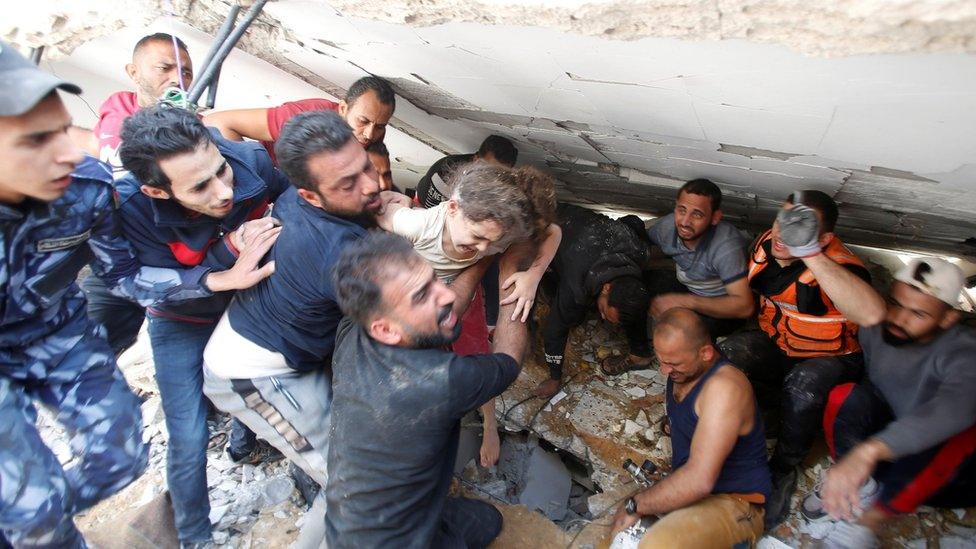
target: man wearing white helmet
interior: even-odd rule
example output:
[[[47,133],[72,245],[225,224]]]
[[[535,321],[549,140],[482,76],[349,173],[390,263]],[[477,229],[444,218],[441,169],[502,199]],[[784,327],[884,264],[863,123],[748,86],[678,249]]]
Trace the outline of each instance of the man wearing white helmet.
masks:
[[[870,325],[862,325],[858,335],[865,357],[867,374],[863,382],[840,385],[831,391],[824,417],[824,432],[836,464],[826,472],[823,486],[806,497],[801,511],[812,526],[810,533],[825,539],[827,547],[875,547],[880,526],[891,516],[914,511],[920,505],[943,507],[967,507],[976,504],[976,368],[972,362],[976,352],[976,333],[958,323],[960,315],[956,308],[965,281],[960,268],[940,258],[915,258],[896,274],[885,308],[880,306],[868,316],[879,320]]]

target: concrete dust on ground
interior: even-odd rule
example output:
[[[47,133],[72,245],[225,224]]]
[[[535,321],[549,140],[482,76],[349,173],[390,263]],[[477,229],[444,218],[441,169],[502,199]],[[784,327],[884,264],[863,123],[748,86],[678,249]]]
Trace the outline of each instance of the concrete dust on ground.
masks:
[[[464,482],[464,494],[494,502],[506,519],[504,530],[492,548],[551,547],[597,548],[605,545],[613,513],[624,499],[638,490],[636,483],[622,470],[622,461],[650,459],[663,469],[669,468],[670,440],[662,435],[664,378],[653,368],[610,378],[599,373],[599,359],[627,351],[623,334],[593,318],[573,331],[567,351],[565,387],[550,403],[530,397],[532,389],[549,374],[541,355],[541,342],[527,359],[521,376],[496,402],[496,414],[503,429],[503,461],[510,454],[526,463],[533,451],[558,452],[566,464],[583,463],[585,473],[574,470],[565,521],[554,522],[535,510],[517,504],[524,485],[518,478],[505,478],[503,466],[489,472],[480,468],[469,457],[455,470]],[[287,473],[287,460],[255,465],[233,464],[220,445],[208,452],[208,473],[215,549],[288,547],[296,540],[305,510],[304,502]],[[145,438],[152,443],[149,470],[124,490],[77,517],[77,522],[84,535],[100,548],[176,548],[175,535],[159,543],[143,540],[148,525],[163,525],[172,520],[165,503],[165,454],[168,438],[153,373],[152,357],[143,331],[136,346],[119,359],[127,379],[146,399],[143,405]],[[976,547],[976,509],[938,510],[924,508],[895,522],[881,536],[885,547]],[[805,464],[787,521],[768,535],[793,547],[813,547],[813,540],[802,533],[798,507],[803,496],[811,490],[828,462],[821,443]],[[42,410],[37,424],[44,439],[64,463],[71,459],[65,434],[50,414]],[[229,434],[229,419],[210,421],[211,435]],[[461,444],[476,455],[480,426],[467,426],[473,439]]]

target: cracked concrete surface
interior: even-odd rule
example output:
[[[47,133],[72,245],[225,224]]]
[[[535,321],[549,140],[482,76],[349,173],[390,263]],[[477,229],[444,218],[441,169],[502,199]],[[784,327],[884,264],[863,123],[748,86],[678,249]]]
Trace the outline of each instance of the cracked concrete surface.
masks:
[[[543,0],[535,2],[438,0],[348,1],[279,0],[270,2],[231,58],[267,61],[267,81],[307,83],[336,98],[356,79],[370,72],[392,79],[401,96],[389,140],[397,178],[410,185],[440,153],[469,152],[490,132],[516,140],[522,162],[551,168],[561,179],[560,198],[597,207],[659,215],[671,209],[673,189],[686,179],[709,176],[726,191],[726,215],[750,230],[768,226],[780,201],[794,188],[817,188],[835,197],[841,205],[839,232],[847,241],[888,248],[941,252],[976,258],[976,193],[971,192],[976,170],[976,3],[969,0],[815,0],[801,3],[783,0]],[[125,64],[126,46],[112,59],[82,59],[70,52],[107,41],[122,28],[135,30],[159,15],[169,15],[202,33],[213,33],[228,10],[228,0],[91,0],[68,3],[40,1],[0,23],[0,36],[24,46],[47,45],[78,73],[104,77],[106,64]],[[298,97],[272,90],[256,104],[243,105],[218,94],[218,108],[270,105]],[[195,48],[198,62],[206,45]],[[88,99],[89,107],[105,98]]]
[[[620,40],[634,40],[647,37],[664,37],[688,40],[718,40],[739,39],[788,45],[791,49],[809,55],[829,56],[907,52],[973,52],[976,46],[972,31],[976,21],[976,5],[965,0],[947,1],[819,0],[803,2],[758,0],[642,0],[582,2],[578,0],[530,2],[449,0],[445,1],[411,0],[364,2],[357,0],[338,0],[330,3],[345,15],[416,26],[430,26],[453,22],[470,22],[488,25],[523,25],[553,28],[561,31]]]

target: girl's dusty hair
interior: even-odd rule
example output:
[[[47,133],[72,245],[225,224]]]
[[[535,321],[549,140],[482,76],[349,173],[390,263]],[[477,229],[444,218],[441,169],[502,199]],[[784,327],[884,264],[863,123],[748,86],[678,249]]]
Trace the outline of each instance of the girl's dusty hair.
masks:
[[[534,209],[528,197],[519,185],[514,171],[510,168],[486,163],[474,162],[456,171],[453,177],[451,199],[456,201],[464,217],[475,222],[494,221],[501,227],[503,234],[500,245],[527,238],[531,235],[532,227],[531,216]]]
[[[525,166],[515,169],[515,177],[519,186],[526,195],[530,202],[532,210],[529,214],[530,222],[530,238],[535,244],[539,244],[545,239],[548,227],[556,221],[556,195],[554,178],[549,174],[530,166]]]

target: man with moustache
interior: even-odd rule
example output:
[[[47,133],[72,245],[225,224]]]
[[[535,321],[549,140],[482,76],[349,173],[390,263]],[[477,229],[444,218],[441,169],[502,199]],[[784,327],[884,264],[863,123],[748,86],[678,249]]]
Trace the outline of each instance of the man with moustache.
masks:
[[[335,268],[333,282],[340,307],[347,317],[339,327],[333,365],[333,429],[328,458],[329,474],[326,521],[329,548],[390,547],[487,547],[501,530],[502,516],[489,503],[462,497],[449,497],[462,417],[503,392],[517,377],[528,339],[526,324],[511,318],[514,304],[503,306],[490,353],[461,356],[444,349],[460,335],[461,323],[454,311],[457,294],[436,276],[432,268],[402,236],[375,232],[345,249]],[[517,269],[514,247],[501,258],[501,276],[507,277]]]
[[[865,356],[867,374],[865,381],[841,385],[831,390],[824,418],[824,430],[835,464],[826,473],[822,488],[806,497],[801,512],[811,523],[828,522],[825,541],[828,547],[875,547],[878,529],[894,515],[913,512],[920,505],[949,508],[976,506],[976,369],[972,366],[976,350],[976,336],[971,329],[960,325],[957,307],[964,282],[962,270],[941,258],[925,257],[912,259],[895,275],[886,306],[877,298],[865,313],[858,336]]]
[[[125,71],[136,87],[136,91],[119,91],[109,96],[99,108],[99,117],[90,137],[94,142],[92,154],[111,166],[113,177],[117,180],[128,174],[117,154],[122,141],[121,134],[123,122],[139,110],[156,104],[167,88],[173,87],[187,89],[191,84],[193,75],[192,62],[185,43],[178,37],[161,32],[144,36],[134,45],[131,62],[125,66]],[[80,283],[88,300],[88,315],[106,328],[108,341],[117,355],[133,344],[145,319],[145,309],[137,304],[111,293],[104,282],[98,276],[89,276]]]
[[[825,193],[813,190],[794,192],[781,208],[771,230],[760,236],[751,248],[748,279],[751,289],[759,295],[759,331],[742,332],[731,335],[719,345],[724,354],[750,378],[761,405],[780,400],[780,428],[770,466],[773,477],[773,490],[766,507],[766,529],[778,524],[788,511],[791,493],[795,490],[798,467],[807,454],[818,431],[828,393],[837,384],[859,380],[863,373],[863,357],[857,338],[858,325],[865,321],[865,313],[881,301],[869,285],[870,275],[859,258],[846,248],[833,232],[838,216],[837,204]]]
[[[99,108],[99,119],[92,131],[98,142],[98,158],[112,166],[114,178],[118,179],[125,175],[126,171],[119,157],[118,150],[121,143],[121,131],[123,122],[140,109],[155,105],[168,88],[189,89],[193,78],[192,62],[186,44],[179,38],[166,33],[158,32],[142,38],[134,45],[131,62],[125,66],[126,73],[136,86],[136,91],[119,91],[108,97]]]
[[[723,220],[721,207],[722,193],[718,186],[708,179],[694,179],[686,183],[678,190],[674,212],[659,219],[647,232],[651,242],[675,262],[675,271],[667,273],[652,272],[648,287],[653,296],[650,307],[651,316],[656,318],[672,307],[682,307],[696,311],[708,326],[712,338],[727,335],[742,324],[742,320],[751,317],[755,308],[755,301],[748,283],[747,240],[734,226]]]
[[[388,81],[375,76],[366,76],[354,82],[348,90],[344,99],[337,103],[326,99],[315,98],[289,102],[270,108],[240,109],[209,113],[205,118],[205,124],[217,128],[225,137],[232,140],[251,139],[261,142],[277,163],[275,144],[288,121],[296,115],[307,112],[330,111],[338,113],[352,129],[356,141],[364,148],[383,140],[387,126],[395,110],[395,93]]]
[[[672,474],[630,498],[618,510],[611,532],[612,536],[637,522],[644,514],[661,516],[646,532],[639,546],[652,548],[741,547],[756,541],[763,533],[763,504],[771,489],[762,419],[747,378],[715,350],[705,324],[695,312],[682,308],[671,308],[660,316],[654,327],[653,345],[662,373],[667,376],[666,409],[672,444]]]

